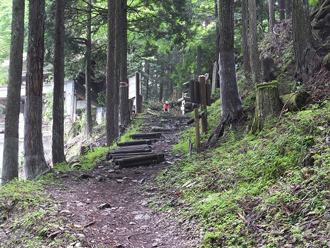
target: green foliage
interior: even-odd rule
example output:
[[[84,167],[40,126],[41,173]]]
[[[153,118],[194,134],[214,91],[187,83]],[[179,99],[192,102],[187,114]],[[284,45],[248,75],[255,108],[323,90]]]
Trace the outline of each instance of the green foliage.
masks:
[[[141,118],[139,119],[135,119],[133,123],[131,123],[131,124],[125,132],[120,138],[120,142],[123,142],[128,141],[133,139],[130,136],[130,135],[138,133],[139,130],[141,129],[143,120],[143,114],[140,115]]]
[[[107,151],[108,153],[109,149],[108,147],[96,147],[92,149],[86,152],[88,153],[82,157],[80,161],[81,166],[81,170],[87,170],[93,168],[94,166],[102,161],[105,161],[106,159]]]
[[[103,91],[99,93],[97,97],[98,104],[100,104],[102,106],[106,106],[106,93],[107,92]]]
[[[68,163],[64,162],[60,163],[56,163],[54,166],[54,170],[57,171],[61,172],[65,172],[73,170]]]

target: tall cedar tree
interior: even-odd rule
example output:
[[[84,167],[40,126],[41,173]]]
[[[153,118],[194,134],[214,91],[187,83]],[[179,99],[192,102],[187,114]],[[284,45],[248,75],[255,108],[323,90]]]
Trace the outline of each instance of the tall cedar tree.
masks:
[[[114,26],[115,24],[115,36],[114,40],[115,44],[114,53],[115,60],[114,64],[115,68],[115,78],[113,86],[114,86],[114,90],[115,94],[112,96],[114,99],[114,108],[113,125],[115,137],[115,139],[117,139],[119,135],[119,100],[120,102],[119,93],[120,69],[120,66],[122,59],[120,52],[122,44],[120,38],[121,25],[122,25],[121,21],[120,8],[121,0],[116,0],[115,3],[115,8],[113,13],[115,17]]]
[[[149,97],[149,79],[150,75],[149,77],[150,73],[150,64],[148,60],[146,60],[145,63],[145,100],[148,101]]]
[[[29,0],[29,31],[28,44],[27,63],[26,86],[26,101],[24,113],[25,118],[24,137],[24,148],[25,152],[24,156],[25,164],[25,175],[26,179],[31,179],[50,170],[45,160],[42,137],[42,111],[43,101],[42,97],[43,83],[44,46],[44,24],[45,0]]]
[[[220,85],[221,109],[221,120],[214,132],[209,138],[207,142],[203,145],[208,146],[214,146],[219,138],[223,135],[225,127],[231,122],[241,117],[242,111],[242,103],[239,97],[236,79],[234,48],[234,0],[222,0],[219,4],[219,17],[220,29],[219,58],[219,69]]]
[[[121,30],[120,34],[121,48],[120,52],[121,54],[120,77],[120,82],[125,82],[126,84],[121,83],[120,94],[120,106],[121,126],[125,127],[129,124],[130,120],[129,110],[128,103],[128,88],[127,61],[127,43],[128,45],[127,36],[127,0],[121,0],[121,6],[120,10],[121,20]]]
[[[9,76],[7,92],[7,105],[5,121],[4,147],[3,156],[2,179],[2,185],[13,179],[18,177],[18,162],[19,140],[19,123],[20,101],[21,88],[22,70],[22,60],[24,36],[24,20],[25,0],[13,0],[12,14],[11,35],[10,61],[9,68]]]
[[[293,0],[292,4],[293,4],[292,22],[293,28],[293,44],[294,52],[296,63],[296,78],[303,83],[308,82],[310,74],[312,74],[313,70],[317,67],[318,63],[314,61],[319,61],[314,47],[317,47],[314,40],[312,35],[309,14],[308,1],[304,0]]]
[[[279,9],[280,16],[279,16],[281,21],[285,19],[285,1],[287,0],[280,0],[278,1]]]
[[[248,21],[249,23],[248,16],[249,18],[248,9],[248,0],[242,0],[241,4],[242,12],[242,37],[242,47],[243,63],[243,67],[246,77],[249,77],[251,70],[250,59],[248,43]]]
[[[85,58],[86,62],[85,75],[85,88],[86,108],[86,134],[88,140],[91,137],[92,131],[92,124],[91,103],[91,45],[91,22],[92,18],[91,13],[92,11],[91,0],[89,0],[87,4],[87,28],[86,51]]]
[[[108,0],[108,36],[107,59],[107,65],[106,88],[106,135],[107,145],[110,146],[116,138],[115,134],[114,125],[114,110],[115,80],[115,62],[114,58],[115,42],[115,18],[114,14],[115,10],[115,0]]]
[[[268,4],[269,20],[269,32],[271,33],[273,32],[273,28],[275,24],[275,15],[274,4],[274,0],[268,0]]]
[[[55,33],[54,70],[54,80],[53,103],[53,116],[52,139],[52,158],[53,164],[60,163],[65,161],[64,148],[64,77],[65,79],[64,70],[64,33],[65,35],[64,27],[64,0],[56,0]]]
[[[242,113],[242,103],[239,97],[236,79],[235,63],[234,50],[234,0],[224,0],[220,2],[220,9],[219,13],[220,17],[220,38],[219,51],[220,49],[219,58],[219,67],[221,103],[222,109],[221,117],[222,121],[227,119],[232,120],[239,118]]]
[[[219,49],[220,37],[219,20],[219,6],[218,1],[220,2],[221,0],[215,0],[215,20],[217,20],[216,25],[216,67],[217,67],[216,71],[218,71],[219,67]],[[219,75],[217,72],[214,81],[215,79],[215,85],[217,85],[217,88],[220,84],[219,79]]]
[[[258,83],[260,82],[261,72],[261,68],[259,56],[258,45],[257,21],[256,12],[256,0],[248,0],[249,16],[249,43],[250,61],[253,80],[254,83]]]

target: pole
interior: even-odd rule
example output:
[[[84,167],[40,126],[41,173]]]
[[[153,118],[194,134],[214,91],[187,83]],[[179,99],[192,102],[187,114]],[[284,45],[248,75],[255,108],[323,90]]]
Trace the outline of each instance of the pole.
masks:
[[[206,114],[207,108],[207,98],[206,87],[205,76],[199,76],[198,79],[199,83],[200,95],[200,101],[201,117],[201,133],[203,134],[207,133],[207,128],[208,130],[207,123],[207,112]]]
[[[199,115],[198,110],[196,107],[194,110],[195,126],[195,134],[196,149],[197,153],[200,153],[201,150],[200,145],[200,140],[199,123]]]

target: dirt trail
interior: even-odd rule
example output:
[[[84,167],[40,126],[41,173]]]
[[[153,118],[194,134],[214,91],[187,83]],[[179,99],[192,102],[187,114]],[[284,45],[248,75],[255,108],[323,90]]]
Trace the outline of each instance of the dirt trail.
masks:
[[[161,126],[171,130],[163,133],[163,137],[152,145],[154,150],[165,152],[166,162],[155,166],[119,169],[115,171],[102,164],[90,171],[84,173],[89,178],[77,180],[81,172],[69,172],[61,181],[64,187],[53,188],[51,194],[53,199],[61,202],[58,207],[59,215],[64,215],[72,232],[82,240],[67,247],[86,247],[149,248],[153,247],[180,248],[195,247],[200,240],[194,233],[193,223],[189,223],[185,220],[177,220],[174,212],[157,213],[150,206],[157,204],[155,195],[158,189],[153,181],[157,174],[181,157],[170,152],[179,131],[185,128],[186,117],[174,117],[167,113],[160,117],[151,117],[145,120],[143,125],[146,132],[153,126]]]

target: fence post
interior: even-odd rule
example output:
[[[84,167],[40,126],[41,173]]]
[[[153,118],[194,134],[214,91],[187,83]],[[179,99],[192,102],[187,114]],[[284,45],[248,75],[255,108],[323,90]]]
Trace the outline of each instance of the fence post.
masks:
[[[195,137],[196,149],[197,153],[200,153],[201,149],[200,148],[200,139],[199,122],[199,117],[198,108],[195,108],[194,110],[194,114],[195,130]]]

